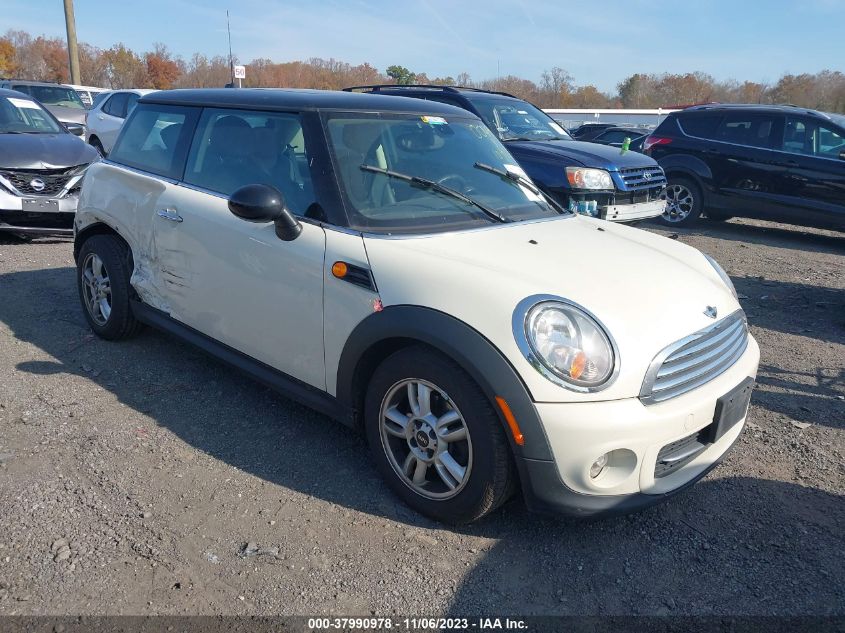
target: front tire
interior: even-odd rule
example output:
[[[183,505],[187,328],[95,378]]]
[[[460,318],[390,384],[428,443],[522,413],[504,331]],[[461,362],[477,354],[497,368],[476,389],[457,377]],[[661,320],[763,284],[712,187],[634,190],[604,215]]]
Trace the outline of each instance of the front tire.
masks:
[[[424,515],[448,523],[467,523],[480,519],[503,503],[514,490],[514,469],[508,443],[501,424],[490,402],[475,382],[451,359],[421,345],[400,350],[382,362],[371,378],[365,401],[365,431],[377,468],[395,493],[410,506]]]
[[[96,335],[107,340],[118,340],[128,338],[136,334],[142,327],[132,312],[130,303],[131,291],[130,278],[132,270],[131,252],[125,243],[114,235],[95,235],[85,241],[80,250],[77,262],[77,276],[79,296],[87,322]]]
[[[695,224],[703,211],[704,203],[702,190],[695,181],[685,177],[671,177],[663,195],[667,203],[666,209],[660,217],[662,224],[675,227],[682,226],[686,227]]]

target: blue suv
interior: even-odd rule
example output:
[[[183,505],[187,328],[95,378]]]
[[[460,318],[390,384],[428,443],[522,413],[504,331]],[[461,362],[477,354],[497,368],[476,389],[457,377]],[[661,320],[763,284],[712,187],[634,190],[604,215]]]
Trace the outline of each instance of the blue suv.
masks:
[[[666,183],[662,168],[651,158],[637,152],[593,143],[576,141],[554,120],[537,107],[510,94],[463,87],[389,84],[349,87],[345,91],[374,93],[423,99],[460,107],[480,117],[507,147],[527,175],[542,189],[570,211],[618,222],[633,222],[659,216],[664,212],[665,202],[662,198]]]

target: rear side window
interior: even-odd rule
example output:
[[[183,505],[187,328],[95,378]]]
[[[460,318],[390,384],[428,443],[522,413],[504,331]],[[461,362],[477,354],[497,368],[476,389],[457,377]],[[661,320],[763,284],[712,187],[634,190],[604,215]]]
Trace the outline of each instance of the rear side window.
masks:
[[[128,93],[119,93],[112,96],[104,105],[102,109],[107,114],[120,118],[125,118],[126,114],[126,106],[128,97]]]
[[[678,117],[678,122],[684,133],[690,136],[707,139],[714,139],[721,117],[722,116],[713,114],[708,114],[704,115],[690,115],[682,117]]]
[[[208,108],[203,110],[187,162],[184,178],[185,182],[228,196],[240,187],[250,184],[266,184],[281,190],[290,211],[301,216],[315,200],[310,171],[310,156],[305,140],[300,115],[293,113]]]
[[[138,104],[131,116],[124,125],[120,135],[109,157],[112,161],[165,177],[179,180],[181,176],[198,112],[196,108],[150,104]]]
[[[717,130],[715,140],[734,144],[764,148],[773,148],[776,124],[775,116],[747,114],[743,113],[728,113],[723,119]]]

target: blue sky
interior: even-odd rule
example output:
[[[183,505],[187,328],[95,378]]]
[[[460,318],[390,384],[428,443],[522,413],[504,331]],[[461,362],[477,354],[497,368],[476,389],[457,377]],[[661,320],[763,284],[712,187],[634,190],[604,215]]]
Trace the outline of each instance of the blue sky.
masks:
[[[732,78],[774,82],[784,72],[795,73],[845,69],[845,0],[678,0],[671,2],[652,0],[357,0],[75,0],[78,39],[106,49],[118,41],[138,51],[149,50],[155,41],[188,58],[194,51],[210,55],[227,54],[225,10],[231,10],[233,51],[244,63],[259,56],[279,61],[329,56],[355,64],[367,61],[383,71],[390,64],[400,64],[433,77],[468,72],[476,81],[510,73],[538,81],[543,70],[558,66],[569,70],[577,84],[593,83],[603,90],[614,91],[617,83],[634,72],[677,72],[701,70],[719,79]],[[62,0],[2,0],[0,34],[10,28],[64,38]]]

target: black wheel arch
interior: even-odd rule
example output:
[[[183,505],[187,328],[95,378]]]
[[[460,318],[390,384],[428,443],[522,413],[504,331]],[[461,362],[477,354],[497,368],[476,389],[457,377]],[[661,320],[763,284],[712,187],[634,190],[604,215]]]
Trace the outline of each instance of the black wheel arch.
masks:
[[[434,309],[411,305],[389,306],[367,317],[352,331],[342,352],[338,366],[336,396],[340,403],[360,414],[363,409],[363,400],[370,377],[380,362],[396,351],[410,345],[426,345],[451,358],[475,381],[489,399],[504,428],[515,457],[539,460],[552,460],[552,453],[542,425],[527,388],[514,368],[492,343],[480,333],[459,319]],[[523,446],[516,443],[502,412],[495,400],[496,396],[503,398],[510,408],[524,437]]]
[[[660,159],[659,164],[663,169],[666,175],[667,180],[671,181],[673,176],[677,176],[689,178],[696,182],[702,190],[710,189],[710,185],[713,181],[713,174],[708,164],[699,158],[692,155],[684,154],[671,154]]]
[[[96,222],[86,226],[82,229],[76,232],[74,236],[74,241],[73,250],[74,262],[78,259],[79,252],[84,242],[94,235],[113,235],[119,238],[126,246],[131,256],[131,248],[126,240],[122,237],[118,231],[106,223],[100,222]]]

